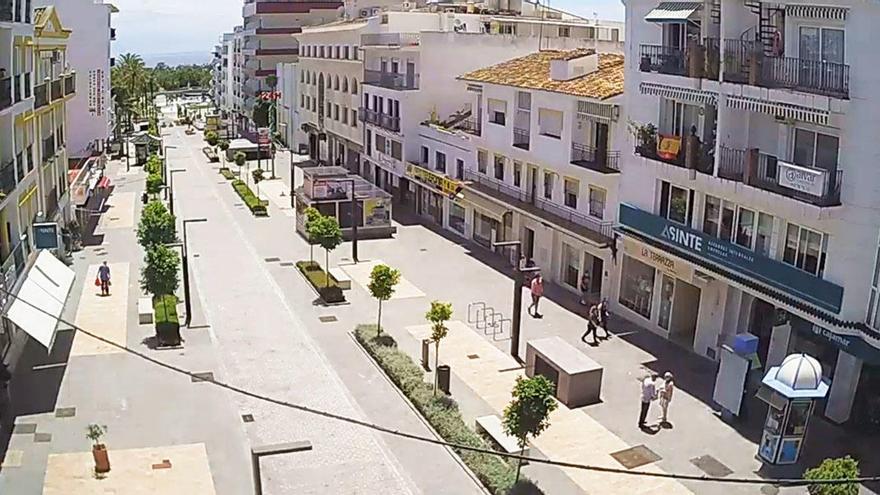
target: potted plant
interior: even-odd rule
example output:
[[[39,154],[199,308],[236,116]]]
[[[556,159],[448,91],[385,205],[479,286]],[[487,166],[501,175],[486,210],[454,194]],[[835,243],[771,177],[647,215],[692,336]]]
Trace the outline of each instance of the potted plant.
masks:
[[[107,427],[96,424],[90,424],[87,428],[87,438],[93,441],[92,451],[95,464],[95,473],[106,473],[110,471],[110,465],[108,453],[105,445],[100,441],[107,431]]]

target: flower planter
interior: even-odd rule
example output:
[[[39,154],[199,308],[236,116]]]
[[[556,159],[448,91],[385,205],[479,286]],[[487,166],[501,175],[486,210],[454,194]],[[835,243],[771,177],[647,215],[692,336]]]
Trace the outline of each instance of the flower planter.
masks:
[[[108,452],[104,444],[94,444],[92,450],[92,452],[95,464],[95,473],[106,473],[110,471],[110,464]]]

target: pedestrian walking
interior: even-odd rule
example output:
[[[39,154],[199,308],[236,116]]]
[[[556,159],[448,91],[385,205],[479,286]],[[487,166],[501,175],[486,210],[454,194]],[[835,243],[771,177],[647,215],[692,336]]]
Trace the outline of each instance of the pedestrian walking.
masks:
[[[581,279],[580,284],[581,297],[580,302],[581,305],[587,305],[588,303],[587,301],[589,293],[590,287],[590,276],[588,272],[584,272]]]
[[[0,433],[4,430],[12,430],[14,423],[14,419],[12,415],[12,406],[9,388],[9,383],[12,376],[4,362],[0,362]]]
[[[641,383],[641,405],[638,426],[641,429],[645,428],[645,422],[647,417],[651,402],[656,400],[657,396],[655,382],[658,377],[657,373],[652,372],[649,376],[645,377]]]
[[[99,267],[96,282],[101,287],[101,296],[109,296],[110,292],[109,288],[111,284],[110,279],[110,268],[105,260],[102,265]]]
[[[664,382],[659,391],[659,400],[662,413],[661,418],[661,424],[665,425],[669,424],[667,418],[668,408],[673,396],[674,388],[673,374],[667,371],[664,375]]]
[[[597,310],[598,326],[603,330],[605,334],[603,339],[610,339],[610,334],[608,330],[608,321],[609,315],[607,299],[602,299],[600,303],[597,306]]]
[[[539,313],[538,305],[544,291],[543,280],[540,272],[537,272],[531,282],[530,288],[532,303],[528,308],[529,314],[535,318],[541,318],[544,316]],[[532,310],[534,307],[534,313]]]
[[[592,345],[598,345],[597,330],[598,320],[599,316],[597,305],[592,305],[589,310],[587,317],[586,330],[581,338],[582,342],[587,343],[586,339],[592,333],[593,340]]]

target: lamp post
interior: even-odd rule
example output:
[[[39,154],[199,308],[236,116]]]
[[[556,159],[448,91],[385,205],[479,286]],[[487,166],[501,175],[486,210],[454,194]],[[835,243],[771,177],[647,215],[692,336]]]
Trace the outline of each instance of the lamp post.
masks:
[[[174,197],[173,178],[173,174],[180,172],[185,172],[185,169],[175,169],[173,170],[169,170],[168,173],[170,179],[169,182],[169,186],[167,190],[168,191],[169,209],[172,216],[174,215]]]
[[[357,199],[355,193],[355,179],[337,179],[332,182],[346,183],[351,186],[351,210],[350,214],[352,233],[352,258],[355,263],[359,263],[358,254],[358,221],[355,216],[357,208]],[[293,183],[293,178],[290,179]]]
[[[177,149],[177,146],[171,145],[165,145],[162,154],[164,162],[163,165],[163,178],[166,184],[168,181],[168,169],[170,161],[168,155],[168,149]]]
[[[521,254],[522,242],[518,241],[505,241],[493,243],[493,247],[513,247],[515,256],[514,275],[514,286],[513,303],[511,333],[511,343],[510,354],[519,362],[523,362],[519,356],[519,348],[521,324],[521,316],[523,276],[524,272],[536,272],[541,269],[538,267],[521,267],[519,262]]]
[[[192,306],[191,304],[189,282],[188,259],[187,230],[187,225],[190,223],[198,223],[207,222],[207,218],[195,218],[191,219],[186,219],[182,221],[182,231],[183,235],[182,246],[183,255],[182,264],[182,268],[184,280],[184,290],[186,317],[185,320],[185,326],[189,327],[191,322]]]

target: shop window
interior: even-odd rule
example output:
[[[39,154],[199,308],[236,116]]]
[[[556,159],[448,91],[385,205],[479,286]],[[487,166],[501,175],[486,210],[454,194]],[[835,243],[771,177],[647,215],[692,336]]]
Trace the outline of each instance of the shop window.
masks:
[[[435,151],[435,170],[439,171],[445,174],[446,172],[446,156],[443,152]]]
[[[504,181],[504,174],[505,156],[495,154],[494,157],[494,178],[500,181]]]
[[[590,186],[589,191],[589,214],[594,217],[600,219],[600,220],[604,218],[604,213],[606,202],[606,191],[602,189]]]
[[[482,174],[486,174],[487,170],[488,152],[484,150],[477,150],[477,166],[478,172]]]
[[[545,199],[552,200],[553,192],[554,180],[554,176],[553,172],[547,171],[544,172],[543,193]]]
[[[770,256],[771,241],[773,225],[773,216],[762,212],[758,216],[758,224],[755,239],[755,246],[754,248],[756,252],[765,256]]]
[[[562,244],[562,272],[561,277],[564,283],[574,289],[579,289],[579,267],[580,263],[578,251],[564,242]]]
[[[513,185],[517,187],[521,186],[522,167],[522,163],[518,161],[513,161]]]
[[[655,273],[653,268],[639,261],[628,256],[623,256],[621,285],[619,299],[619,303],[647,319],[651,319],[651,311]]]
[[[660,295],[658,319],[658,325],[665,330],[669,330],[669,325],[671,318],[675,284],[675,279],[663,273],[661,280]]]
[[[568,178],[564,178],[564,202],[565,206],[575,209],[577,209],[578,201],[579,183],[575,180]]]
[[[450,202],[448,222],[450,228],[459,233],[465,236],[465,226],[466,210],[456,203]]]
[[[667,182],[663,181],[661,184],[660,215],[674,222],[684,225],[690,225],[691,205],[693,201],[693,191],[678,187]]]
[[[821,277],[824,270],[824,264],[827,247],[827,236],[820,233],[795,224],[789,223],[786,230],[786,237],[782,261],[814,275]]]
[[[754,211],[741,207],[738,208],[736,237],[735,238],[735,243],[743,247],[751,249],[754,238],[755,225],[756,221],[756,216]]]

